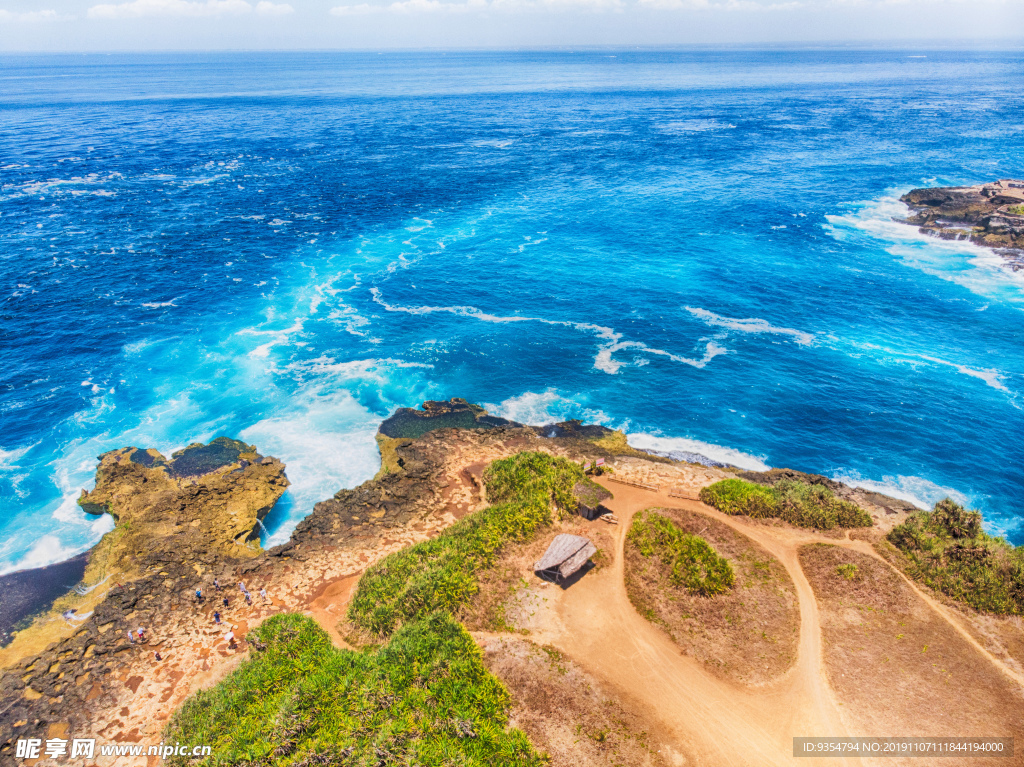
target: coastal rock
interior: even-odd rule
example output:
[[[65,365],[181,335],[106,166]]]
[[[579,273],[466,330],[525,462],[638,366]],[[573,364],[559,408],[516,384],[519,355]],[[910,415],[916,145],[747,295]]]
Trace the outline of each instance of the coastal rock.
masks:
[[[948,187],[915,189],[902,196],[900,200],[910,206],[911,214],[905,222],[918,226],[921,232],[947,239],[967,239],[978,244],[1011,251],[1024,251],[1024,180],[1002,180],[996,182],[968,187]],[[1009,252],[1008,257],[1014,270],[1024,268],[1024,262],[1017,253]]]
[[[509,420],[489,415],[486,410],[461,398],[453,398],[448,401],[427,401],[423,403],[422,409],[400,408],[380,425],[378,434],[391,439],[399,438],[414,439],[429,431],[440,428],[488,429],[498,427],[517,427],[523,425]]]
[[[237,558],[256,556],[260,549],[249,544],[258,538],[259,525],[288,486],[284,464],[277,459],[261,457],[253,446],[221,436],[206,445],[198,442],[174,454],[169,461],[156,451],[126,448],[101,454],[94,491],[83,491],[78,504],[89,514],[111,513],[117,523],[114,530],[99,543],[91,556],[87,576],[118,571],[124,577],[143,572],[149,566],[180,560],[207,561],[219,555]]]

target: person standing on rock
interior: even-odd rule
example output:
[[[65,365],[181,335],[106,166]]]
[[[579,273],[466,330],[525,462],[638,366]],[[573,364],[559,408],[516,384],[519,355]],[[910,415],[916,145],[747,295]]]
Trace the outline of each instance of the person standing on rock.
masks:
[[[223,601],[223,605],[225,608],[229,607],[229,600],[227,596],[224,596]]]
[[[270,601],[268,597],[266,588],[264,586],[260,592],[261,599],[265,603],[269,603]]]
[[[246,588],[244,582],[240,581],[239,581],[238,585],[240,590],[243,594],[246,592]]]
[[[140,642],[141,642],[145,641],[144,634],[144,629],[140,627],[140,628],[137,629],[137,634]]]
[[[201,588],[197,588],[195,592],[197,602],[201,602],[203,601],[202,592]]]
[[[213,583],[215,590],[219,592],[220,590],[220,586],[219,581],[220,580],[215,578]]]
[[[154,655],[155,657],[155,661],[160,662],[162,659],[161,655],[159,651],[155,651]]]
[[[127,632],[128,638],[130,643],[134,645],[134,638],[131,630],[129,629]]]
[[[216,624],[220,625],[221,621],[221,616],[219,612],[215,611],[213,615]]]

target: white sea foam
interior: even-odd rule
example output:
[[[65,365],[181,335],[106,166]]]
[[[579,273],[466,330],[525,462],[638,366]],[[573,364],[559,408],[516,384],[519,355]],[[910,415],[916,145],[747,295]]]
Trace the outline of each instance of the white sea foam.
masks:
[[[382,299],[379,289],[372,287],[370,291],[374,301],[384,307],[386,311],[419,315],[435,313],[447,313],[492,323],[508,323],[533,322],[554,326],[561,326],[592,334],[606,343],[600,345],[594,359],[594,368],[611,375],[617,374],[621,367],[632,364],[637,365],[644,363],[628,363],[612,358],[615,352],[628,349],[636,350],[641,353],[665,357],[673,361],[702,369],[715,357],[729,351],[715,342],[708,342],[701,358],[693,359],[652,347],[638,341],[622,341],[622,335],[611,328],[594,324],[519,315],[492,315],[472,306],[400,306],[389,304]]]
[[[589,408],[569,397],[564,396],[555,389],[551,388],[541,392],[526,392],[496,404],[484,403],[484,407],[490,414],[532,426],[540,426],[576,418],[588,423],[607,425],[610,418],[602,411]]]
[[[959,373],[982,380],[989,386],[998,390],[1009,393],[1010,389],[1003,383],[1004,374],[996,369],[984,369],[974,368],[926,355],[915,355],[924,360],[955,368]]]
[[[748,318],[742,319],[722,316],[702,308],[685,306],[686,311],[711,326],[720,327],[747,334],[764,334],[785,335],[793,337],[797,343],[805,345],[811,344],[814,339],[814,334],[791,328],[774,326],[764,319],[756,318]]]
[[[239,438],[258,445],[263,453],[275,455],[285,461],[291,485],[287,491],[301,515],[292,515],[263,543],[272,546],[286,541],[300,518],[310,511],[315,502],[329,498],[340,488],[354,486],[372,477],[380,467],[375,436],[380,419],[357,402],[347,390],[318,397],[311,389],[295,396],[292,406],[275,410],[275,416],[257,422],[240,433]]]
[[[917,269],[935,277],[958,284],[976,295],[999,300],[1024,311],[1024,271],[1014,272],[1009,266],[1009,262],[990,248],[977,245],[965,240],[946,240],[921,233],[917,227],[897,221],[908,216],[908,207],[898,199],[905,189],[890,191],[880,199],[861,204],[853,212],[843,215],[827,215],[824,230],[839,242],[866,235],[884,244],[886,252],[898,258],[907,267]]]
[[[173,307],[177,306],[175,302],[179,299],[175,298],[165,302],[145,302],[140,305],[146,308],[158,308]]]
[[[870,343],[852,343],[854,347],[872,352],[882,352],[901,362],[920,365],[919,360],[955,369],[959,373],[982,381],[992,388],[1014,396],[1017,396],[1004,382],[1008,374],[997,369],[975,367],[925,354],[903,351]]]
[[[841,469],[832,475],[833,479],[853,487],[859,487],[909,502],[921,509],[929,509],[938,501],[948,497],[961,504],[969,504],[970,497],[954,488],[944,487],[924,478],[913,476],[884,476],[877,480],[866,478],[857,471]]]
[[[77,549],[65,546],[56,535],[48,534],[39,538],[28,553],[10,567],[10,570],[18,570],[36,568],[66,560],[81,552]]]
[[[11,449],[11,451],[0,447],[0,470],[14,469],[19,468],[18,461],[29,451],[36,445],[32,445],[27,447]]]
[[[689,438],[668,437],[646,433],[627,434],[628,445],[641,450],[649,450],[668,455],[677,454],[693,454],[705,457],[719,463],[732,465],[746,470],[757,471],[766,471],[770,468],[762,456],[757,456],[732,448]]]

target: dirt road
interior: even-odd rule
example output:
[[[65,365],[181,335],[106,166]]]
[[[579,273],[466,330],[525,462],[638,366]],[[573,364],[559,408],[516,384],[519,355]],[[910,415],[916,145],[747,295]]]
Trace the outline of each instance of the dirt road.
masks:
[[[656,720],[651,728],[674,741],[698,764],[719,767],[775,765],[860,764],[859,759],[793,759],[793,735],[822,736],[847,735],[822,669],[819,625],[813,593],[797,562],[796,551],[802,540],[787,540],[772,534],[774,529],[751,530],[739,528],[780,559],[796,585],[801,616],[798,658],[794,667],[776,682],[754,690],[714,677],[696,661],[685,656],[665,633],[638,614],[630,602],[624,584],[624,536],[634,512],[656,505],[708,511],[730,523],[735,521],[696,502],[671,499],[665,494],[615,485],[609,487],[616,497],[607,503],[621,521],[616,538],[617,551],[611,568],[580,580],[562,595],[556,595],[558,619],[540,640],[550,642],[596,676],[606,680]]]

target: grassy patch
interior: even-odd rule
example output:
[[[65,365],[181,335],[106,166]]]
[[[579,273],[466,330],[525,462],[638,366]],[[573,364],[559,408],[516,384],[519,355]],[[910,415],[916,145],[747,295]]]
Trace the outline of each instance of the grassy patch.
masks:
[[[454,524],[437,537],[391,555],[369,569],[361,580],[348,612],[349,620],[358,628],[380,638],[386,638],[400,625],[439,610],[451,613],[467,602],[478,590],[478,572],[492,565],[506,545],[529,539],[538,529],[552,522],[552,504],[561,509],[576,510],[573,488],[583,477],[582,468],[573,462],[543,453],[524,452],[491,464],[483,475],[488,497],[495,504]]]
[[[828,487],[791,480],[782,480],[771,486],[765,486],[730,477],[700,490],[700,500],[726,513],[734,515],[744,515],[754,518],[778,518],[797,526],[820,529],[868,527],[873,524],[869,514],[854,503],[836,497]]]
[[[704,538],[684,532],[665,516],[649,511],[645,511],[636,515],[628,533],[628,540],[643,557],[657,558],[667,570],[669,580],[673,585],[684,588],[691,594],[701,596],[712,596],[724,593],[734,586],[735,578],[732,567],[726,559],[720,556]]]
[[[1008,209],[1011,214],[1020,216],[1024,216],[1024,205],[1019,205],[1011,207]]]
[[[1000,614],[1024,615],[1024,549],[1013,546],[1001,538],[989,536],[981,529],[981,513],[968,510],[948,498],[936,504],[931,512],[917,512],[889,533],[888,540],[904,554],[906,568],[912,576],[952,598],[963,602],[977,609]]]
[[[836,569],[837,574],[849,581],[856,580],[859,574],[859,569],[857,565],[852,563],[845,563],[837,566]]]
[[[467,632],[452,617],[437,613],[399,630],[385,648],[365,653],[337,650],[314,621],[297,613],[274,616],[249,634],[250,644],[261,649],[218,685],[195,694],[176,712],[165,732],[166,742],[212,745],[212,754],[206,758],[172,757],[170,765],[239,765],[275,767],[318,765],[374,766],[384,764],[481,766],[495,764],[534,767],[544,764],[521,731],[507,728],[510,698],[502,684],[483,667],[482,654]]]

